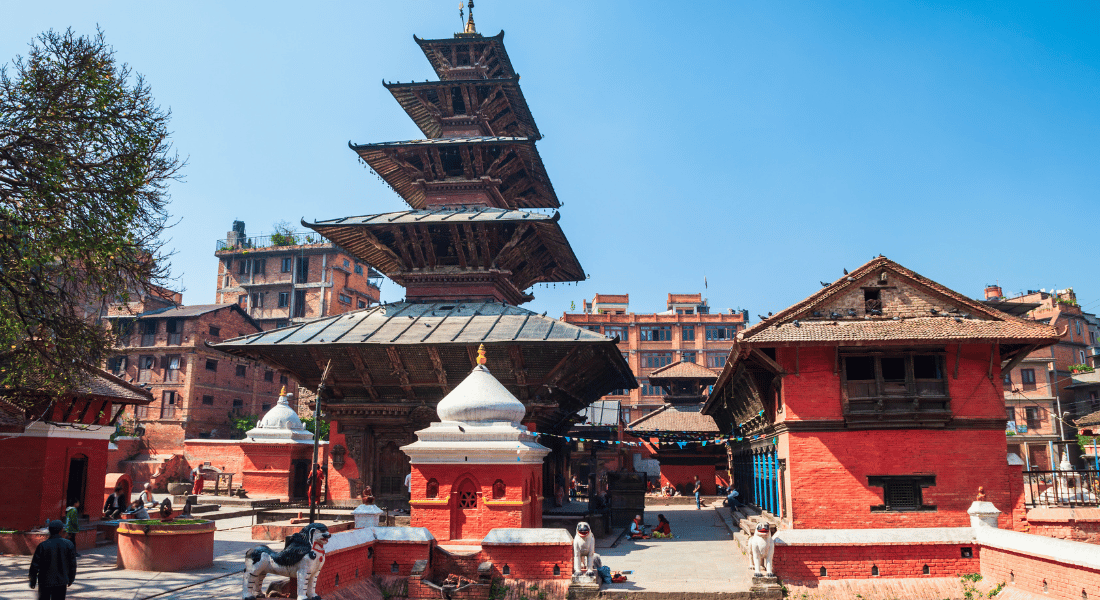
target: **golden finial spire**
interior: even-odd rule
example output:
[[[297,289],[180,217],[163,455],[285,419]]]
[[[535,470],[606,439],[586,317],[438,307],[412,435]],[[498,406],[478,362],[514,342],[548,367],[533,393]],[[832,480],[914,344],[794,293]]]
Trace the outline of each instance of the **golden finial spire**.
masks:
[[[473,14],[474,3],[473,0],[469,0],[468,5],[468,18],[465,27],[464,33],[476,33],[476,31]]]
[[[483,344],[480,344],[478,351],[477,364],[484,366],[487,362],[486,353],[485,348]]]
[[[285,396],[286,394],[286,385],[282,386],[279,396]]]

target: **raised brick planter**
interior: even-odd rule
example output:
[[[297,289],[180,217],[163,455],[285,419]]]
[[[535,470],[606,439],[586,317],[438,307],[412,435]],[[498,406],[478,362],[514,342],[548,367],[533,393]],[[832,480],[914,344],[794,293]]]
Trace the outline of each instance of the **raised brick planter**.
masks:
[[[117,535],[118,548],[116,565],[120,568],[145,571],[172,572],[186,571],[213,565],[213,545],[216,526],[213,521],[184,524],[154,522],[146,523],[124,521],[119,524]]]

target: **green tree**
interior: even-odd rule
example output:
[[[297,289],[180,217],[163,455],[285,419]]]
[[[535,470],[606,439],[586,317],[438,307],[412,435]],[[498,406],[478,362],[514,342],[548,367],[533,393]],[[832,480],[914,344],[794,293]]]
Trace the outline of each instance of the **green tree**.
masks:
[[[114,49],[106,44],[102,31],[86,38],[69,31],[43,33],[30,43],[28,55],[0,68],[0,370],[0,386],[9,400],[28,402],[30,389],[59,395],[84,378],[86,365],[97,365],[112,344],[111,335],[94,321],[104,306],[141,294],[157,294],[168,281],[169,266],[162,235],[168,224],[168,184],[177,179],[184,164],[171,148],[168,127],[171,112],[158,108],[144,79],[116,61]]]
[[[328,441],[330,423],[322,416],[321,420],[320,439],[322,441]],[[301,420],[306,429],[311,433],[315,433],[314,426],[314,420],[311,416],[306,418],[301,418]]]
[[[284,220],[273,224],[273,232],[270,237],[271,241],[274,246],[289,246],[298,244],[297,236],[290,223]]]

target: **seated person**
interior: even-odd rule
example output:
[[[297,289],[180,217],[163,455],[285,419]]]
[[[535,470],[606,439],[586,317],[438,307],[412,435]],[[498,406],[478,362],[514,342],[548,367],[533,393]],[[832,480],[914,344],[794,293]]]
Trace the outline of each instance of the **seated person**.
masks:
[[[666,517],[662,514],[658,514],[658,519],[659,523],[652,533],[652,537],[657,538],[672,538],[670,524]]]
[[[122,488],[115,488],[113,493],[108,497],[103,508],[103,519],[108,520],[116,520],[120,518],[122,512],[125,508],[122,496]]]
[[[648,539],[651,537],[645,533],[645,526],[642,522],[642,515],[636,515],[630,526],[630,539]]]
[[[128,519],[148,520],[150,518],[148,513],[143,505],[141,499],[134,501],[131,505],[129,510],[126,511],[122,514]]]
[[[141,501],[143,506],[147,508],[155,508],[159,507],[159,503],[154,500],[151,483],[146,483],[143,490],[137,499]]]
[[[739,492],[735,489],[730,489],[728,496],[727,494],[726,505],[727,507],[734,508],[741,506],[743,504],[738,500]]]

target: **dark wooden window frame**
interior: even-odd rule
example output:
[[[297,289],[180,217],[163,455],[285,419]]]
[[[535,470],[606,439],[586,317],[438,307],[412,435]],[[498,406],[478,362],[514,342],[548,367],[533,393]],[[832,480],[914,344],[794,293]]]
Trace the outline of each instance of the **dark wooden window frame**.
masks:
[[[842,394],[844,415],[849,425],[860,422],[890,426],[906,424],[920,427],[926,425],[938,426],[951,418],[951,399],[945,350],[918,348],[891,350],[840,350],[840,382]],[[875,379],[848,380],[849,358],[872,358]],[[919,378],[915,376],[914,357],[933,356],[941,378]],[[905,377],[904,382],[884,380],[882,363],[883,359],[904,359]]]
[[[936,486],[935,475],[914,475],[892,476],[868,476],[868,485],[872,487],[883,487],[884,504],[870,506],[871,512],[936,512],[937,506],[923,503],[923,488]]]

